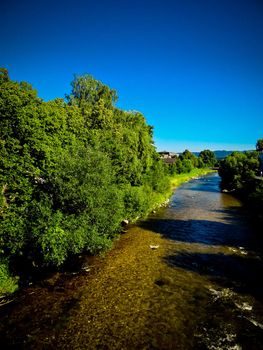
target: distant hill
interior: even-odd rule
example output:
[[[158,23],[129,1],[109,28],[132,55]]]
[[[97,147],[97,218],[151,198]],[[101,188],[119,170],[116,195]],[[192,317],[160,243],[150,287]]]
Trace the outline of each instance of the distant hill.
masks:
[[[217,160],[223,159],[227,156],[234,152],[234,151],[218,150],[214,151],[215,154],[217,159],[219,159]]]
[[[233,151],[221,150],[215,150],[214,152],[216,156],[216,157],[218,160],[223,159],[227,156],[234,152],[234,149]],[[200,152],[193,152],[193,155],[194,153],[197,157],[198,156]],[[236,151],[239,152],[246,152],[244,151]]]
[[[217,159],[219,160],[223,159],[234,152],[238,152],[242,153],[248,151],[248,150],[241,151],[237,151],[233,150],[232,151],[222,150],[217,150],[213,151],[215,154]],[[163,152],[159,152],[159,154],[163,154],[164,153],[178,155],[182,154],[184,152],[177,152],[179,153],[164,151]],[[191,152],[198,157],[200,153],[201,152]],[[250,149],[249,151],[251,151]]]

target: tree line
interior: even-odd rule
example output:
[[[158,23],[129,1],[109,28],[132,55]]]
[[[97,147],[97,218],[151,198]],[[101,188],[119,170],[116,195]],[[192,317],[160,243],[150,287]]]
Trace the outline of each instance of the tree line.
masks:
[[[51,265],[59,266],[70,256],[84,251],[94,253],[106,250],[111,246],[112,240],[121,229],[123,219],[131,221],[146,214],[166,198],[170,190],[169,176],[177,173],[188,172],[194,167],[207,166],[211,155],[207,150],[197,158],[190,151],[185,151],[172,166],[166,166],[155,149],[153,138],[153,128],[147,124],[143,115],[139,112],[122,110],[116,107],[117,95],[116,91],[89,75],[75,76],[71,84],[71,92],[64,99],[58,98],[47,102],[38,97],[36,90],[28,82],[18,82],[11,80],[7,70],[3,68],[0,71],[0,252],[0,289],[12,290],[14,284],[8,272],[14,265],[14,261],[25,261],[36,268]]]
[[[174,175],[184,173],[188,173],[195,168],[212,168],[218,165],[218,161],[217,160],[214,152],[208,149],[204,150],[199,153],[198,157],[188,150],[187,149],[178,156],[173,156],[173,162],[169,164],[168,162],[167,166],[168,164],[168,171],[169,175],[173,176]]]
[[[256,144],[256,151],[238,152],[234,152],[230,155],[220,162],[219,170],[219,174],[221,177],[221,187],[223,191],[232,192],[239,197],[252,209],[253,213],[257,215],[257,217],[263,219],[263,181],[261,179],[263,168],[263,139],[259,139]]]

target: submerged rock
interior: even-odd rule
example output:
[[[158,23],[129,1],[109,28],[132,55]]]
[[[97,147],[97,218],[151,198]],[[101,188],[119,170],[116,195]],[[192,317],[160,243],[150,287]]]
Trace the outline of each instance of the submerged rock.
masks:
[[[159,248],[159,245],[150,245],[150,247],[153,251],[154,250]]]

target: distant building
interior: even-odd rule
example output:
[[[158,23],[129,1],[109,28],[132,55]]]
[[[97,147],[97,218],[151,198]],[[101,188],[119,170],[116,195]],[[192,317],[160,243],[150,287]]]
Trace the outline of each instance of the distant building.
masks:
[[[179,153],[170,152],[166,151],[160,151],[162,152],[158,152],[161,158],[165,159],[170,158],[175,158],[180,155],[179,154]]]
[[[173,158],[163,158],[164,163],[167,164],[174,164],[175,163],[177,158],[175,157]]]
[[[176,160],[179,155],[178,153],[171,152],[165,151],[161,151],[163,152],[158,152],[160,156],[164,161],[167,164],[173,164]]]

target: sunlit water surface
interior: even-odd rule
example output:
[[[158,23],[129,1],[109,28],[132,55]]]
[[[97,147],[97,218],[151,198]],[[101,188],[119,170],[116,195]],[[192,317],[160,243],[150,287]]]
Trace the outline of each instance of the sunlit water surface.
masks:
[[[263,296],[262,279],[263,275],[262,254],[262,233],[260,229],[255,229],[248,219],[245,211],[238,200],[231,195],[219,192],[219,176],[215,174],[193,180],[177,189],[170,201],[169,206],[151,217],[140,226],[159,233],[169,240],[167,255],[164,260],[171,269],[165,269],[157,284],[167,292],[167,298],[161,302],[156,299],[159,304],[159,310],[164,307],[169,320],[173,326],[167,340],[167,348],[178,348],[213,349],[263,349]]]

